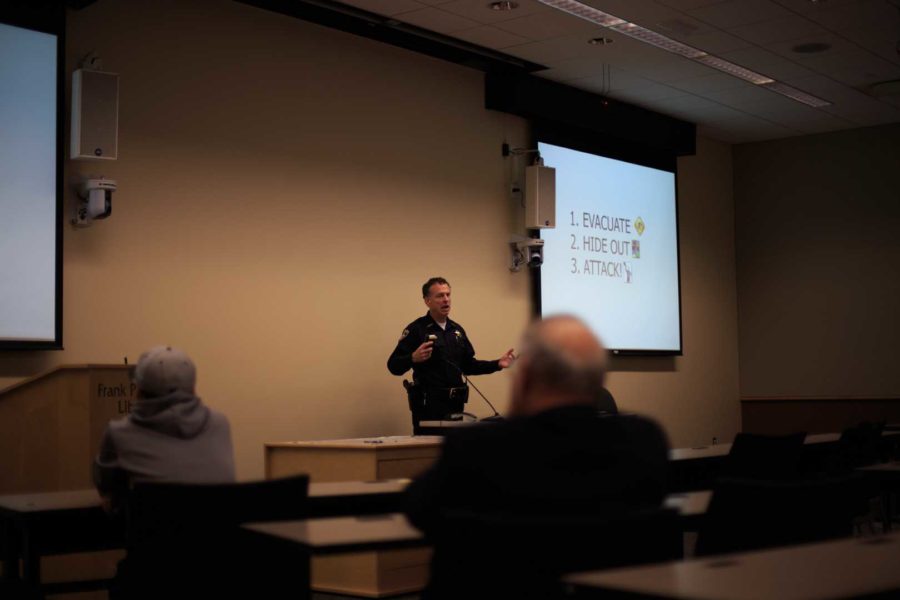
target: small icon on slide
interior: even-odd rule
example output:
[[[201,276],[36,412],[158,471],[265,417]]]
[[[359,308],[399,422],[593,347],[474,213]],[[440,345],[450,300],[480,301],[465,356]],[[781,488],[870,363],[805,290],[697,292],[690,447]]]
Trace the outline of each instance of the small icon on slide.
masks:
[[[633,275],[632,270],[632,265],[627,262],[622,262],[625,270],[625,276],[626,280],[625,283],[631,284]]]
[[[640,241],[635,239],[631,243],[631,253],[633,258],[638,259],[640,258]]]
[[[645,229],[645,224],[640,216],[634,221],[634,226],[639,236],[642,235]]]

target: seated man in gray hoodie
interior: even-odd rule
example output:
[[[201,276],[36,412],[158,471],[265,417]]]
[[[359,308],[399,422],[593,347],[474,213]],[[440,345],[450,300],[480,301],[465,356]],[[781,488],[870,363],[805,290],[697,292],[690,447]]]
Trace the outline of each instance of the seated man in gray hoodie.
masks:
[[[205,406],[195,394],[196,370],[192,361],[183,351],[166,346],[157,346],[142,354],[134,370],[134,379],[137,386],[137,399],[128,416],[111,421],[105,430],[94,466],[94,481],[100,494],[116,508],[117,496],[136,481],[199,483],[226,483],[235,481],[233,450],[229,423],[224,415]]]

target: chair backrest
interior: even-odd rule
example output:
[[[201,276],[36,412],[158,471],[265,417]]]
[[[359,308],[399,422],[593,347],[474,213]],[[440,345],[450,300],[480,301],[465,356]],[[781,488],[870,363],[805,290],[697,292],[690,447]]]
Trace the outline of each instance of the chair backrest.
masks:
[[[788,482],[732,479],[721,479],[717,483],[698,536],[696,552],[699,556],[818,541],[851,535],[852,524],[863,490],[861,477],[850,476]]]
[[[682,553],[681,533],[675,512],[663,509],[627,513],[618,507],[605,516],[568,516],[483,514],[455,511],[445,514],[440,527],[433,539],[435,550],[432,561],[431,578],[422,598],[483,598],[550,599],[562,596],[561,576],[565,573],[678,559]]]
[[[596,406],[597,412],[599,416],[609,416],[618,414],[618,408],[613,396],[607,388],[602,387],[597,399]]]
[[[792,434],[777,436],[743,433],[737,434],[730,451],[723,464],[720,476],[727,478],[756,479],[768,481],[796,479],[800,474],[801,457],[806,433],[801,432]]]
[[[885,446],[882,434],[884,427],[884,423],[862,422],[855,426],[845,429],[842,433],[838,446],[841,457],[849,469],[873,464],[881,460],[887,460],[891,452],[885,450]]]
[[[136,483],[128,498],[127,511],[127,557],[120,566],[118,587],[127,591],[120,595],[127,597],[211,596],[241,590],[261,590],[262,586],[293,585],[294,578],[274,571],[275,561],[268,564],[254,550],[254,536],[240,529],[241,524],[254,521],[298,519],[306,517],[309,477],[303,475],[283,479],[228,484]],[[308,575],[299,564],[296,575],[298,589],[308,589]]]

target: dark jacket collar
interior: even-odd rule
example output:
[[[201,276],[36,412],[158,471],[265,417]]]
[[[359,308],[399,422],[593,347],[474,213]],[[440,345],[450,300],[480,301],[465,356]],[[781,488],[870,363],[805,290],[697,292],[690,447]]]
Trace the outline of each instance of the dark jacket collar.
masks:
[[[434,320],[429,311],[426,314],[424,318],[427,320],[426,328],[431,327],[438,329],[440,329],[440,325]],[[459,325],[457,324],[448,317],[446,327],[452,327],[458,329]]]

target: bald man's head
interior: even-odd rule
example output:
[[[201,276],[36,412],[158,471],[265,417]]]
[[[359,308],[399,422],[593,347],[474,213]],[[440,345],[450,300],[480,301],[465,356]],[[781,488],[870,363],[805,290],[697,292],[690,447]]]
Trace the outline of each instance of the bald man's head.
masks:
[[[562,315],[547,318],[534,323],[525,331],[513,387],[511,413],[515,415],[530,415],[561,406],[574,405],[593,405],[602,392],[607,364],[607,351],[582,321],[574,317]]]

